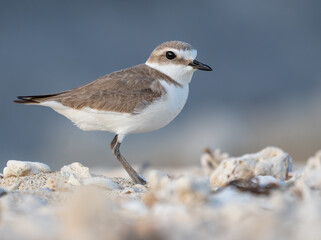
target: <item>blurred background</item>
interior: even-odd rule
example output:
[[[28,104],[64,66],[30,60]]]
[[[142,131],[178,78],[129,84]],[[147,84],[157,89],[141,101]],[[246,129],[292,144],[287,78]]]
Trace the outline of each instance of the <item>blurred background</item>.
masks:
[[[190,93],[188,101],[180,115],[169,126],[154,132],[128,136],[123,143],[122,151],[132,165],[149,162],[154,166],[199,165],[199,157],[204,147],[219,148],[235,156],[260,150],[269,145],[277,146],[290,153],[295,162],[305,161],[321,147],[321,1],[278,0],[266,1],[251,0],[197,1],[19,1],[1,0],[0,5],[0,165],[2,169],[8,160],[13,159],[48,163],[54,170],[76,161],[91,167],[119,167],[108,148],[114,134],[102,132],[85,132],[72,125],[70,121],[49,108],[33,106],[25,106],[12,103],[17,95],[33,95],[59,92],[82,85],[110,72],[145,62],[152,50],[163,41],[180,40],[192,44],[198,51],[198,60],[213,67],[214,72],[196,72],[190,85]]]

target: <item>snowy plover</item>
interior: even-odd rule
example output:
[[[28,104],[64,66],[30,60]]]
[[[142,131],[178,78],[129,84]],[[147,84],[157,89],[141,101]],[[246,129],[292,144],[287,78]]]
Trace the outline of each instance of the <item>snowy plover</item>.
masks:
[[[120,162],[129,175],[135,183],[145,184],[146,182],[131,166],[121,154],[119,149],[122,141],[127,134],[147,132],[158,129],[163,127],[173,120],[181,111],[188,97],[189,83],[195,70],[212,71],[210,67],[196,60],[197,51],[190,45],[186,43],[178,41],[170,41],[162,44],[155,48],[146,62],[146,63],[111,73],[100,78],[83,86],[55,94],[32,96],[20,96],[14,102],[18,103],[39,105],[49,107],[68,118],[82,130],[98,130],[111,132],[116,134],[111,143],[110,146],[114,155]]]

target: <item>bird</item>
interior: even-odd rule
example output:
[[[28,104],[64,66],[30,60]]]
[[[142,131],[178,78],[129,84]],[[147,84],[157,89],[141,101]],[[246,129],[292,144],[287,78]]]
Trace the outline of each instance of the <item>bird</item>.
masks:
[[[79,128],[86,131],[107,131],[115,134],[110,144],[111,151],[115,157],[121,164],[135,184],[141,184],[143,185],[147,183],[144,177],[137,173],[120,152],[120,146],[125,137],[129,134],[143,133],[159,129],[170,123],[181,111],[187,100],[189,91],[189,87],[193,74],[197,70],[208,71],[212,71],[211,67],[196,60],[197,50],[187,43],[180,41],[169,41],[161,44],[154,49],[145,63],[110,73],[82,86],[61,92],[52,94],[29,96],[18,96],[14,103],[37,105],[49,107],[69,119]]]

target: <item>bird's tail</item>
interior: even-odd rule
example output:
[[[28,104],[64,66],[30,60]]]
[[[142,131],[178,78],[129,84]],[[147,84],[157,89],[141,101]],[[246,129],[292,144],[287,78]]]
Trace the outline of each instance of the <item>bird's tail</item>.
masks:
[[[48,98],[50,98],[61,94],[62,93],[57,93],[55,94],[42,95],[30,96],[17,96],[18,99],[13,101],[16,103],[23,104],[38,104],[44,101],[44,100],[48,100]]]

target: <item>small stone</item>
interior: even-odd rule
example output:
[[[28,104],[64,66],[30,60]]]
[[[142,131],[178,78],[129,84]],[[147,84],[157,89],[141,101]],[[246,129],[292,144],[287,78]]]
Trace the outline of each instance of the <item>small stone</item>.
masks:
[[[37,174],[42,172],[45,173],[51,172],[50,167],[44,163],[36,162],[21,161],[15,160],[9,160],[6,167],[4,168],[3,172],[4,178],[11,177],[27,176]]]
[[[110,179],[105,177],[92,177],[90,178],[82,179],[82,184],[86,186],[87,185],[95,186],[101,188],[109,190],[112,190],[119,189],[119,185]]]
[[[71,164],[66,166],[62,167],[60,171],[63,176],[68,177],[71,175],[75,175],[73,176],[78,179],[86,178],[90,178],[91,176],[90,171],[89,173],[89,168],[84,166],[80,163],[79,162],[75,162]]]

